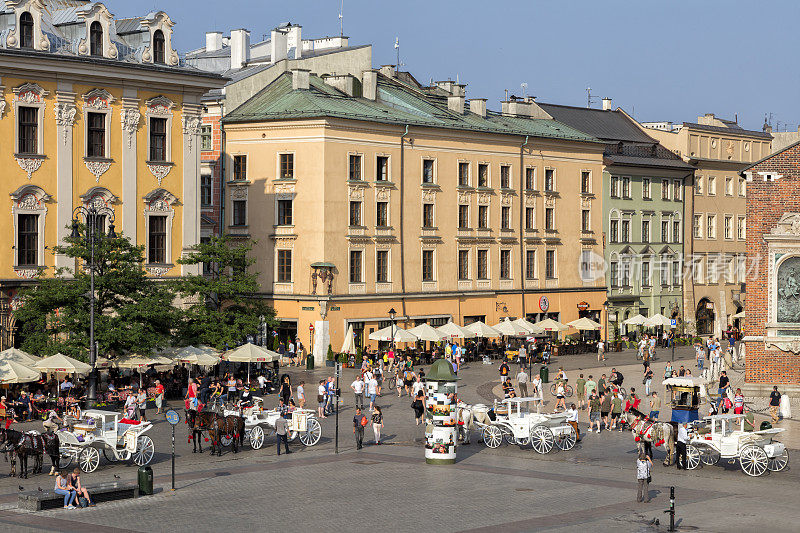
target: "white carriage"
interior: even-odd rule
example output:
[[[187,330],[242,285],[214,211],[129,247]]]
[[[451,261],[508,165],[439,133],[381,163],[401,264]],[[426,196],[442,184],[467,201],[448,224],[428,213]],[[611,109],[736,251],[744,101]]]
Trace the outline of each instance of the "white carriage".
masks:
[[[249,443],[253,449],[259,449],[263,446],[266,436],[275,436],[275,423],[281,414],[277,409],[269,410],[263,408],[263,399],[259,397],[253,397],[253,407],[248,407],[241,410],[225,410],[224,414],[242,416],[245,423],[245,431],[244,440]],[[304,446],[313,446],[319,442],[322,432],[320,423],[316,418],[316,411],[308,409],[295,409],[287,420],[288,424],[288,431],[287,440],[291,442],[298,438]],[[223,445],[231,444],[223,438]]]
[[[738,414],[722,414],[704,418],[701,422],[696,422],[691,431],[686,453],[687,457],[687,468],[694,469],[701,465],[715,465],[723,458],[732,463],[738,459],[741,469],[750,476],[759,476],[769,471],[782,471],[788,466],[788,451],[783,443],[773,440],[776,434],[785,431],[781,427],[757,431],[745,431],[746,416]]]
[[[564,451],[572,449],[577,442],[577,433],[574,427],[566,421],[568,414],[546,414],[528,411],[527,406],[532,404],[535,398],[511,398],[495,404],[493,411],[495,419],[489,424],[477,424],[481,429],[484,442],[489,448],[498,448],[504,439],[508,444],[517,444],[521,446],[530,444],[537,453],[544,454],[548,453],[555,447]]]
[[[152,424],[148,422],[127,423],[120,413],[98,410],[86,410],[81,418],[70,425],[70,429],[58,430],[60,446],[59,469],[67,468],[73,461],[77,462],[83,472],[89,473],[94,472],[99,466],[101,452],[108,462],[132,460],[138,466],[149,464],[154,456],[154,445],[152,439],[144,433],[152,428]]]

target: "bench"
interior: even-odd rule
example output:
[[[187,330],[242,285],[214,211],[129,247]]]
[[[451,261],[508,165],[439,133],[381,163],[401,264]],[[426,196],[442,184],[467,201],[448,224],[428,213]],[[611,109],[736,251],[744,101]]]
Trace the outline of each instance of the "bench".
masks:
[[[137,483],[131,482],[108,482],[86,487],[94,503],[99,503],[124,499],[139,497],[139,488]],[[40,492],[36,491],[23,492],[18,495],[18,508],[30,511],[38,511],[50,509],[62,508],[64,499],[63,495],[58,495],[52,489]]]

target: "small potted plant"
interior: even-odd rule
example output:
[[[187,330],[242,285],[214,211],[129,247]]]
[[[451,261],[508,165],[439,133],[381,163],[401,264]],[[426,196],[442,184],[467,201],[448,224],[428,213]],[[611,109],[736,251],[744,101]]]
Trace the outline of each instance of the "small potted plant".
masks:
[[[329,343],[328,347],[326,359],[326,366],[330,367],[334,367],[336,362],[336,358],[335,354],[332,349],[331,345]]]

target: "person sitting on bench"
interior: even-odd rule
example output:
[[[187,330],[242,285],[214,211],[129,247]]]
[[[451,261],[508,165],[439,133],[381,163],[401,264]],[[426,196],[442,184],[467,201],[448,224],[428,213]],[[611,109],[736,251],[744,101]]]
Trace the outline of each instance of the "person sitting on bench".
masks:
[[[86,499],[88,506],[95,506],[95,504],[92,500],[86,488],[81,484],[81,472],[79,468],[75,468],[72,473],[67,478],[68,485],[70,485],[75,491],[78,503],[81,496]]]

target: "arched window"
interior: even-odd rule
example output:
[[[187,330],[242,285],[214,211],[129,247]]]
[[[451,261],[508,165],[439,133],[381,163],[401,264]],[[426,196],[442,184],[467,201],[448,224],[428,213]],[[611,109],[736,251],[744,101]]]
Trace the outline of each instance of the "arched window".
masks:
[[[28,12],[23,12],[20,17],[20,46],[23,48],[34,48],[34,21],[32,15]]]
[[[89,37],[90,43],[90,54],[93,56],[103,56],[103,28],[99,21],[94,21],[90,26],[90,33]]]
[[[153,35],[153,59],[154,63],[165,64],[165,40],[163,32],[160,30],[156,30]]]

